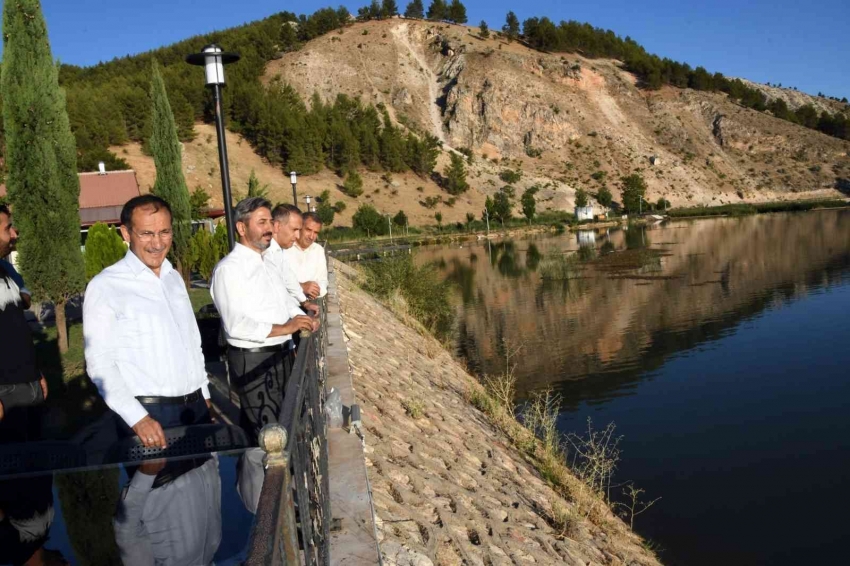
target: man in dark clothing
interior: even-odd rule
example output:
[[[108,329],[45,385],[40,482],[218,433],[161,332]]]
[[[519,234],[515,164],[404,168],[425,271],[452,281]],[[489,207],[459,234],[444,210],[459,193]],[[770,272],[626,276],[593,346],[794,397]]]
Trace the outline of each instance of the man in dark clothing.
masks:
[[[41,403],[47,396],[47,385],[37,368],[36,357],[31,331],[24,314],[25,308],[20,288],[4,265],[0,262],[0,334],[3,338],[0,342],[0,443],[21,442],[29,439],[27,420],[27,407]],[[0,257],[4,257],[10,253],[17,238],[17,233],[12,224],[9,209],[4,205],[0,205]]]

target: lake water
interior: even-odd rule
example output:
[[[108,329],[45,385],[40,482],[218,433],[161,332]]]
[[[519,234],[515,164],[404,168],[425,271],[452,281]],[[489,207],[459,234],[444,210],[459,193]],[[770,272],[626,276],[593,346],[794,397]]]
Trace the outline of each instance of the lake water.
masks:
[[[598,429],[614,421],[623,451],[615,482],[631,480],[651,498],[662,498],[635,522],[637,531],[662,547],[661,560],[668,564],[704,565],[787,564],[847,564],[850,496],[850,210],[667,222],[658,226],[477,242],[423,250],[416,261],[435,263],[460,289],[458,351],[477,372],[494,374],[503,370],[502,343],[524,346],[516,369],[520,398],[550,386],[564,398],[557,426],[564,432],[584,430],[588,416]],[[543,266],[557,255],[577,255],[572,279],[560,282],[542,278]]]

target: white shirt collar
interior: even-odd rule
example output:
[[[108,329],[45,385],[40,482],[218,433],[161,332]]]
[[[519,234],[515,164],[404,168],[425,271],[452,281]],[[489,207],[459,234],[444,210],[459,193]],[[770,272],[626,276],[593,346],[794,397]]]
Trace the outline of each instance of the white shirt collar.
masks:
[[[126,265],[133,275],[137,277],[146,270],[156,277],[156,275],[152,269],[143,263],[135,254],[132,250],[128,250],[125,256],[124,261]],[[160,271],[159,278],[162,278],[168,275],[173,269],[173,266],[167,258],[162,263]]]

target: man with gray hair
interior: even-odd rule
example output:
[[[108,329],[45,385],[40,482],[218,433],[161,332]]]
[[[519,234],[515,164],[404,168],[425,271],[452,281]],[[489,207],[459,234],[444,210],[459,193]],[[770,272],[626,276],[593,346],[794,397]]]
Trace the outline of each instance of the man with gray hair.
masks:
[[[303,214],[303,221],[298,237],[292,246],[285,250],[284,255],[287,262],[293,271],[303,291],[309,298],[313,299],[325,296],[327,292],[328,282],[327,260],[325,256],[324,248],[316,242],[322,226],[321,218],[314,211]]]
[[[295,272],[285,256],[285,251],[293,246],[299,236],[302,225],[302,213],[296,206],[289,204],[279,204],[272,209],[273,236],[268,249],[264,254],[268,261],[274,265],[283,281],[287,292],[306,311],[317,312],[318,307],[310,302],[298,280]]]
[[[265,260],[264,253],[269,247],[273,234],[271,204],[265,198],[249,197],[239,202],[234,209],[236,231],[240,240],[231,252],[219,262],[214,271],[211,287],[212,298],[221,316],[228,348],[228,358],[232,382],[241,400],[241,425],[255,442],[259,431],[264,425],[278,420],[286,386],[293,364],[292,334],[303,330],[314,331],[318,330],[318,319],[305,316],[297,304],[289,299],[276,268]]]

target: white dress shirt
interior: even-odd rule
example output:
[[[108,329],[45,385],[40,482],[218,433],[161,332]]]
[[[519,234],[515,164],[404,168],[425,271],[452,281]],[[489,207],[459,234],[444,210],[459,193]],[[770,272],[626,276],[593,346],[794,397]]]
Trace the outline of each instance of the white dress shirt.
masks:
[[[222,538],[221,495],[221,479],[219,474],[218,459],[214,456],[201,466],[178,477],[173,481],[155,489],[153,485],[156,476],[145,474],[138,470],[121,494],[113,523],[116,540],[124,566],[149,566],[154,565],[195,566],[211,564]]]
[[[270,246],[263,254],[264,258],[272,264],[277,269],[280,276],[283,280],[287,291],[296,301],[299,305],[308,300],[300,285],[293,267],[287,259],[285,253],[276,240],[272,239]]]
[[[313,242],[306,250],[302,250],[297,242],[290,248],[283,251],[286,260],[294,271],[299,283],[315,282],[319,285],[321,298],[327,294],[328,281],[327,261],[324,249],[320,244]]]
[[[276,266],[264,260],[264,256],[241,244],[236,244],[233,250],[219,262],[214,271],[211,288],[212,298],[221,316],[228,344],[240,348],[254,348],[281,344],[290,339],[290,334],[268,338],[274,324],[284,324],[294,317],[305,314],[287,293]]]
[[[148,414],[135,396],[163,396],[174,397],[189,394],[200,388],[205,399],[209,398],[208,382],[201,345],[200,333],[183,279],[167,260],[162,264],[159,278],[132,253],[128,251],[125,257],[93,278],[86,289],[83,308],[83,328],[87,371],[106,403],[131,427]]]

